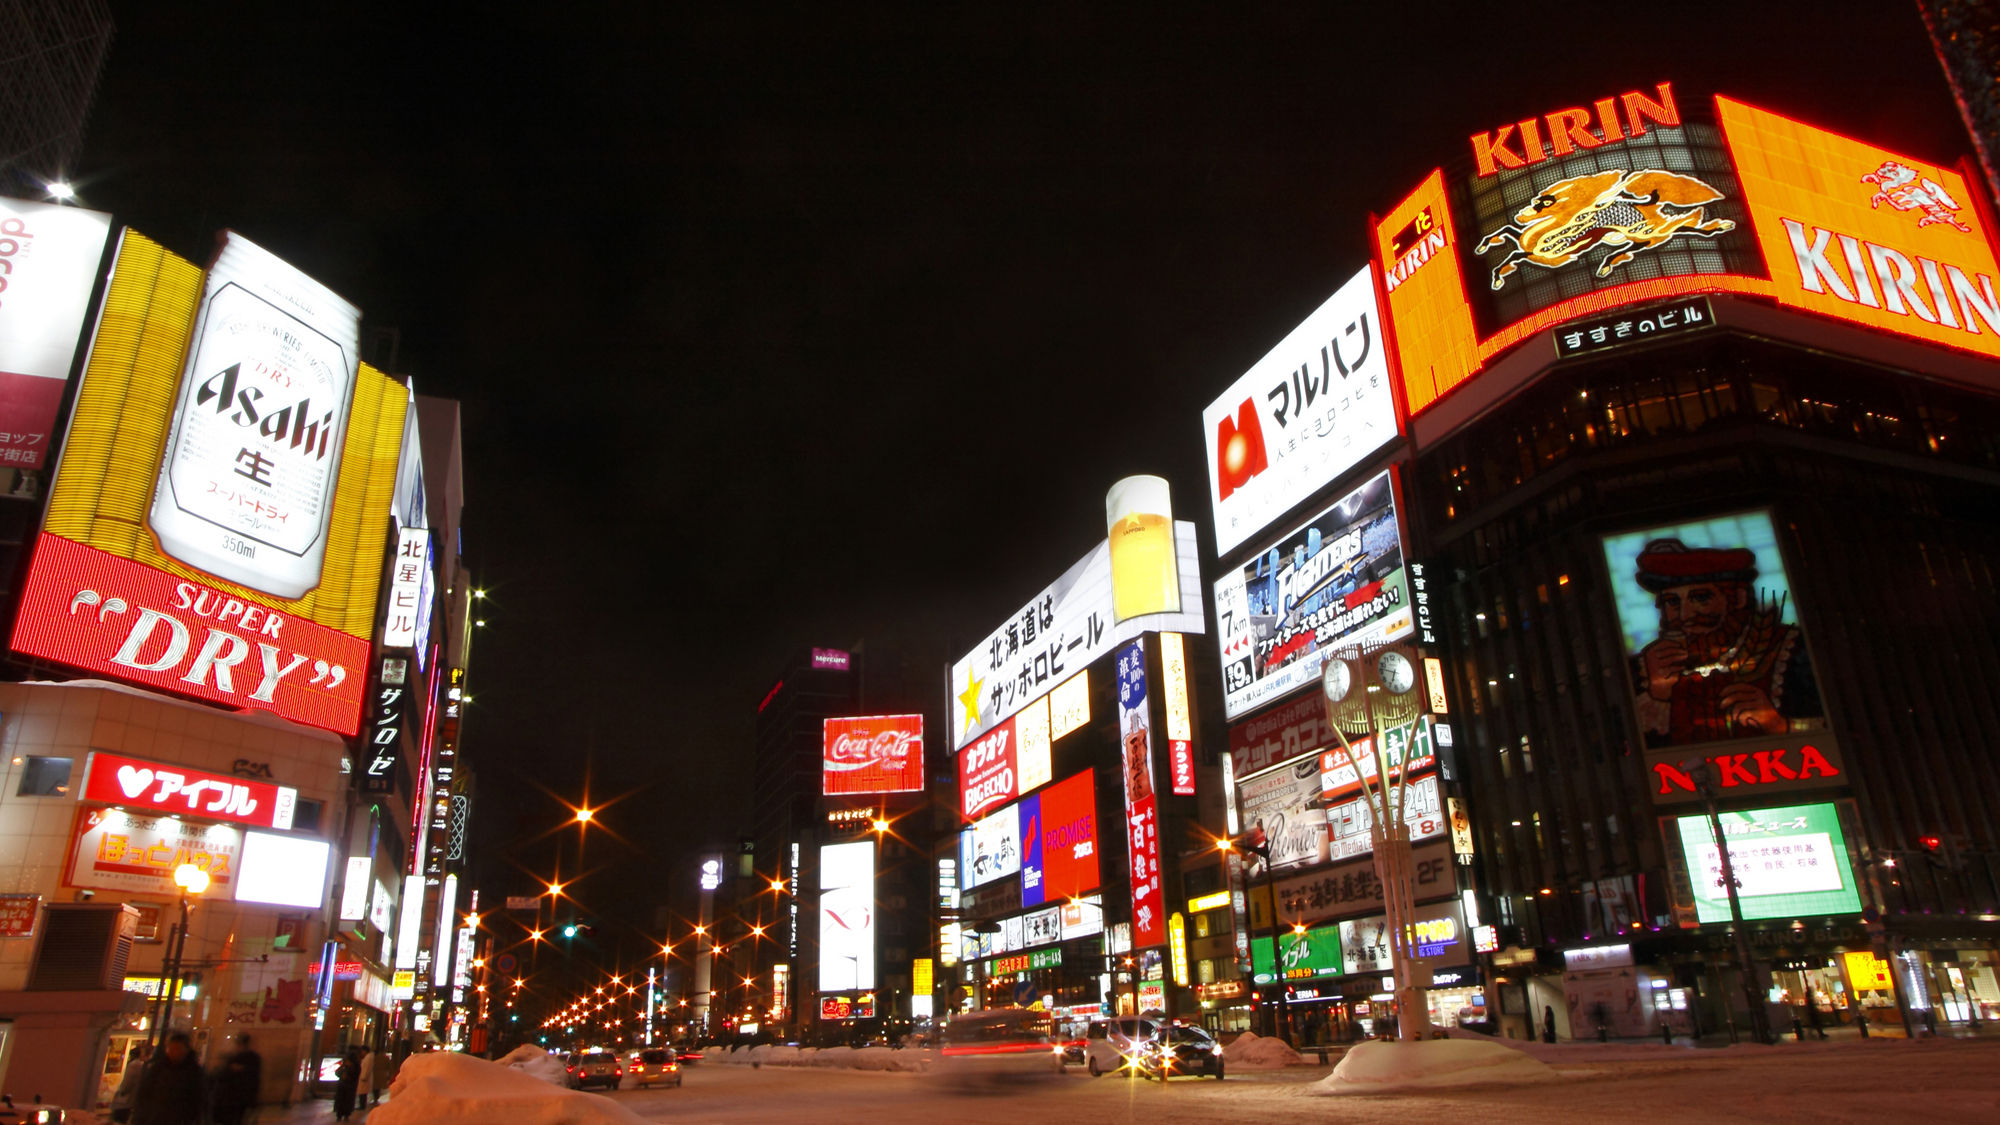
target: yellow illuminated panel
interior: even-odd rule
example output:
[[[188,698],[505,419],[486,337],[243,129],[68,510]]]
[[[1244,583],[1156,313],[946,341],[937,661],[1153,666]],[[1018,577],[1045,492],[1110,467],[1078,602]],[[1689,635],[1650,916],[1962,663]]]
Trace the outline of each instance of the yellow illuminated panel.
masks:
[[[366,364],[361,365],[341,461],[320,586],[294,601],[252,591],[186,566],[162,553],[146,519],[203,281],[203,271],[130,228],[124,234],[50,500],[45,528],[49,533],[209,587],[253,604],[277,608],[359,638],[372,638],[387,524],[407,406],[407,389]]]
[[[1450,218],[1442,170],[1437,171],[1375,226],[1376,254],[1382,266],[1407,412],[1412,416],[1470,376],[1480,365],[1477,341],[1459,265],[1456,238]]]
[[[1852,988],[1856,991],[1889,990],[1893,988],[1889,964],[1868,951],[1848,952],[1844,955],[1847,972]]]
[[[1165,690],[1167,737],[1171,740],[1192,741],[1184,643],[1182,635],[1177,633],[1160,633]]]
[[[1051,711],[1051,739],[1058,739],[1088,724],[1090,717],[1089,686],[1087,668],[1052,690],[1048,697]]]
[[[1976,189],[1955,171],[1852,140],[1725,98],[1717,98],[1718,112],[1780,303],[1911,337],[2000,357],[2000,304],[1993,279],[2000,276],[1987,227],[1973,199]]]

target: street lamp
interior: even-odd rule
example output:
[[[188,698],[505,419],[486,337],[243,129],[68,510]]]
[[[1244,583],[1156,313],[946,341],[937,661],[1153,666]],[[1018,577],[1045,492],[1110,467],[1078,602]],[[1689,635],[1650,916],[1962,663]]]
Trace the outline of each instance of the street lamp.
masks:
[[[174,871],[174,882],[181,889],[179,921],[172,936],[173,952],[168,965],[163,968],[161,991],[163,1002],[162,1015],[149,1038],[149,1044],[163,1043],[166,1029],[171,1023],[174,1005],[178,998],[188,927],[189,895],[198,896],[208,889],[211,879],[206,871],[192,863],[182,863]]]
[[[1279,931],[1278,902],[1275,891],[1270,842],[1259,825],[1236,839],[1223,838],[1217,841],[1218,849],[1226,852],[1239,845],[1262,860],[1270,912],[1274,982],[1278,983],[1276,1010],[1268,1009],[1267,1033],[1284,1038],[1289,1030],[1289,1007],[1285,992]],[[1251,967],[1251,988],[1256,988],[1254,958]]]
[[[1680,763],[1681,771],[1693,781],[1705,802],[1713,838],[1718,852],[1721,881],[1725,888],[1730,909],[1732,935],[1752,1024],[1753,1040],[1761,1045],[1771,1042],[1765,998],[1760,988],[1741,910],[1737,881],[1720,821],[1713,774],[1706,758],[1693,758]],[[1735,1021],[1724,1004],[1733,1041],[1735,1037]]]

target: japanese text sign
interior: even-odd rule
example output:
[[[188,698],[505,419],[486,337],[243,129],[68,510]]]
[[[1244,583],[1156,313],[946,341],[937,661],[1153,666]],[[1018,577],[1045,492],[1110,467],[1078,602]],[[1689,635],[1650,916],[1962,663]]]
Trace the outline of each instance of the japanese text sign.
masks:
[[[70,375],[111,224],[111,215],[82,208],[0,197],[0,267],[4,267],[4,300],[0,300],[0,463],[23,468],[44,467],[63,390]]]
[[[1203,423],[1218,551],[1225,554],[1397,437],[1398,429],[1373,274],[1365,267],[1203,411]]]
[[[90,755],[82,799],[172,815],[290,830],[297,804],[297,790],[247,778],[220,776],[186,768],[93,751]]]
[[[242,848],[242,830],[220,824],[203,824],[169,816],[131,814],[115,809],[84,806],[78,810],[75,835],[65,882],[68,886],[143,893],[174,897],[180,893],[173,876],[181,864],[192,864],[208,874],[211,883],[204,897],[220,900],[232,898],[236,871]]]
[[[1116,622],[1108,540],[1100,543],[954,665],[951,673],[953,746],[959,748],[990,731],[1123,642],[1147,632],[1169,631],[1200,634],[1205,631],[1199,573],[1199,555],[1194,525],[1183,520],[1173,524],[1180,589],[1181,611],[1141,615]]]
[[[1861,904],[1836,806],[1824,803],[1721,813],[1720,818],[1744,919],[1761,919],[1859,912]],[[1722,884],[1721,858],[1709,817],[1699,815],[1678,817],[1681,844],[1700,922],[1724,922],[1730,919],[1727,890]]]
[[[1125,787],[1134,949],[1160,945],[1166,940],[1166,918],[1163,876],[1161,871],[1157,797],[1153,775],[1151,721],[1147,690],[1145,645],[1142,637],[1118,650],[1116,660],[1120,736]]]
[[[431,565],[429,531],[419,527],[405,527],[400,530],[395,557],[392,562],[390,589],[382,640],[385,648],[412,648],[426,640],[418,635],[418,621],[425,619],[423,600],[426,593],[426,577]]]

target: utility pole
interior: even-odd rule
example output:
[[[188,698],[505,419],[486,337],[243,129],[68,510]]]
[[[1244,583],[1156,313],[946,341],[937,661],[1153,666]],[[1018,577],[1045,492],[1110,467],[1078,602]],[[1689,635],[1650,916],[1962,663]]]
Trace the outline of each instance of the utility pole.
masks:
[[[1726,890],[1730,911],[1735,950],[1751,1020],[1753,1041],[1763,1045],[1771,1042],[1766,998],[1760,987],[1740,905],[1738,886],[1719,815],[1711,767],[1704,757],[1680,762],[1682,772],[1694,781],[1705,802],[1712,835],[1719,854],[1721,881]]]

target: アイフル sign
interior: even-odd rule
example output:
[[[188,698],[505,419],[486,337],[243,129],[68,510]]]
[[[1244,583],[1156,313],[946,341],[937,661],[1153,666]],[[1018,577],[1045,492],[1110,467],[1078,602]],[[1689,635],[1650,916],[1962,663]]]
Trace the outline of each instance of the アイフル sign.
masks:
[[[217,775],[178,766],[92,751],[89,757],[82,798],[131,809],[284,830],[291,829],[297,805],[297,791],[292,788],[238,777]]]

